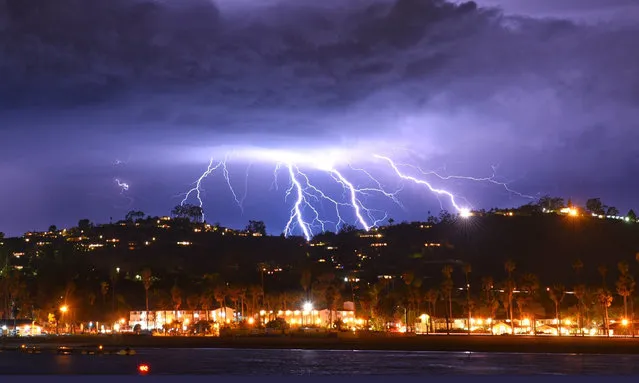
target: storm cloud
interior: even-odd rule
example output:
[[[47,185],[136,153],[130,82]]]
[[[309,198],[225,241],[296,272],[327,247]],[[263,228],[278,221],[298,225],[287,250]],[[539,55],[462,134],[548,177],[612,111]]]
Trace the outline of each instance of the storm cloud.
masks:
[[[347,146],[354,141],[379,141],[413,150],[423,167],[445,167],[460,173],[482,172],[497,164],[528,193],[589,194],[606,193],[603,183],[620,182],[615,191],[620,204],[631,205],[629,173],[638,160],[630,142],[636,142],[639,93],[639,27],[607,19],[584,22],[567,16],[565,10],[550,18],[552,7],[538,15],[506,12],[483,3],[431,0],[323,1],[321,5],[301,1],[117,0],[0,0],[0,128],[5,139],[17,143],[0,154],[0,161],[13,169],[32,170],[43,166],[43,155],[72,167],[84,161],[82,172],[102,173],[86,164],[106,164],[118,157],[132,156],[146,166],[180,161],[182,156],[202,166],[208,159],[198,157],[213,147],[227,144],[264,145],[310,142],[314,145]],[[150,176],[150,169],[135,171],[137,177]],[[0,193],[6,199],[10,189],[0,187]]]

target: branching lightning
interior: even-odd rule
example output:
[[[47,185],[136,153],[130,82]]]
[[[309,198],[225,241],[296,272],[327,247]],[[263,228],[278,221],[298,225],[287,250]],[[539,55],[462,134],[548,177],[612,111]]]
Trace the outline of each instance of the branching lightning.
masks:
[[[471,205],[459,202],[465,200],[450,191],[436,186],[427,179],[430,175],[440,181],[456,179],[478,182],[485,182],[501,186],[509,192],[525,198],[533,198],[508,188],[508,184],[496,181],[494,168],[492,177],[479,178],[464,176],[444,176],[434,172],[427,172],[416,166],[397,162],[389,157],[375,154],[369,160],[382,160],[382,170],[387,174],[390,169],[393,177],[400,185],[393,190],[387,187],[374,176],[370,168],[354,167],[347,163],[346,170],[364,175],[364,184],[360,186],[354,180],[335,165],[334,158],[275,151],[251,152],[248,158],[255,161],[274,164],[272,189],[279,190],[278,178],[285,168],[288,182],[284,197],[285,202],[292,196],[292,205],[283,232],[287,237],[299,232],[309,241],[316,233],[326,231],[329,225],[337,231],[350,221],[367,231],[376,226],[389,217],[385,211],[372,208],[368,205],[373,198],[384,198],[404,208],[398,197],[406,182],[422,186],[439,198],[443,197],[462,218],[471,216]],[[248,187],[248,171],[250,167],[246,169],[245,196],[240,200],[232,185],[227,165],[228,157],[216,163],[212,158],[206,170],[197,180],[181,201],[184,205],[193,195],[201,208],[204,204],[202,197],[203,190],[202,185],[203,181],[216,170],[220,170],[237,205],[243,210],[243,203]],[[333,184],[325,184],[321,187],[313,182],[309,172],[325,174]],[[326,205],[334,213],[335,219],[324,218]],[[334,196],[340,193],[335,190],[341,190],[341,196]],[[406,172],[402,168],[414,170]],[[418,177],[412,173],[419,173]]]

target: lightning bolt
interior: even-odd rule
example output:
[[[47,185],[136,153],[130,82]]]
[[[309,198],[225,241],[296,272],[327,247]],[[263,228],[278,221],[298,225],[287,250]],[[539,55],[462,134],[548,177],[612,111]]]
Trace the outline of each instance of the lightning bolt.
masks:
[[[351,180],[329,160],[318,160],[315,156],[277,151],[259,153],[262,157],[256,155],[249,158],[275,163],[271,189],[279,190],[278,177],[282,171],[286,170],[288,185],[284,194],[284,202],[293,197],[292,205],[283,232],[285,236],[292,236],[297,230],[309,241],[317,231],[326,231],[327,225],[333,224],[336,231],[348,222],[343,210],[348,209],[352,215],[354,223],[367,231],[376,226],[388,217],[385,211],[374,209],[366,205],[367,199],[375,196],[385,198],[404,208],[398,197],[406,181],[425,187],[437,197],[444,197],[461,217],[468,217],[472,215],[469,207],[460,201],[468,202],[447,190],[433,186],[425,177],[433,176],[441,180],[459,179],[480,182],[486,182],[498,185],[513,193],[522,197],[532,198],[509,188],[507,184],[496,180],[494,167],[492,176],[481,178],[461,176],[444,176],[436,172],[426,172],[414,165],[398,163],[388,157],[376,154],[371,157],[384,161],[392,170],[392,174],[402,181],[402,186],[390,192],[369,170],[348,165],[350,171],[365,174],[366,185],[357,185]],[[240,200],[232,185],[227,165],[228,157],[216,163],[212,157],[208,166],[184,197],[181,204],[185,204],[192,195],[198,200],[199,206],[203,208],[202,191],[202,182],[216,170],[220,169],[228,187],[236,203],[241,209],[247,193]],[[325,173],[341,190],[343,194],[339,199],[330,195],[326,188],[321,188],[312,182],[309,174],[302,170],[303,166],[310,166],[313,171]],[[334,221],[322,217],[323,207],[325,203],[330,205],[336,217]],[[420,177],[403,172],[400,168],[409,168],[420,173]],[[249,166],[246,170],[245,189],[248,189],[248,178]]]
[[[416,184],[425,186],[433,193],[440,196],[447,196],[451,204],[455,209],[458,213],[467,214],[469,209],[465,207],[459,205],[456,198],[454,194],[446,190],[433,187],[428,181],[408,175],[407,175],[400,171],[397,164],[391,159],[387,157],[375,154],[374,157],[380,159],[385,160],[390,166],[396,174],[401,179],[410,181]]]
[[[221,161],[214,166],[214,160],[212,157],[206,170],[197,180],[194,184],[193,188],[188,191],[185,196],[181,202],[181,205],[184,205],[188,200],[191,194],[195,194],[197,200],[201,209],[203,206],[203,202],[201,196],[202,190],[201,185],[203,180],[209,176],[212,173],[223,165],[223,161]],[[204,222],[204,211],[202,211],[202,219]]]
[[[129,184],[124,182],[122,182],[118,179],[116,179],[114,180],[117,185],[121,190],[121,194],[125,193],[124,192],[129,190]]]
[[[223,176],[236,203],[242,212],[243,214],[243,207],[242,202],[245,197],[240,201],[232,185],[227,165],[227,158],[214,165],[214,161],[213,157],[210,161],[206,171],[199,177],[192,188],[185,195],[180,204],[184,205],[192,194],[195,194],[195,198],[197,199],[199,207],[203,208],[202,192],[203,190],[201,185],[204,179],[205,179],[216,170],[221,168]],[[204,212],[201,217],[204,221]]]
[[[508,192],[516,195],[523,198],[530,199],[536,199],[535,197],[521,193],[517,191],[510,188],[507,182],[500,182],[496,180],[496,166],[491,166],[493,172],[490,177],[475,177],[467,176],[451,175],[445,176],[441,175],[437,172],[433,171],[424,171],[419,167],[414,165],[408,164],[398,164],[398,165],[412,168],[418,171],[423,175],[427,176],[432,175],[442,180],[449,180],[454,179],[471,181],[478,182],[488,182],[502,187]]]
[[[115,206],[118,208],[127,208],[131,206],[133,204],[134,200],[133,198],[124,193],[128,191],[130,187],[129,183],[123,182],[117,178],[116,179],[115,177],[114,182],[120,189],[120,195],[122,195],[129,203],[125,206]]]
[[[304,191],[302,185],[296,177],[296,173],[292,165],[288,164],[287,166],[291,182],[291,186],[287,189],[285,198],[290,195],[294,188],[296,192],[297,197],[293,206],[290,217],[285,227],[284,231],[286,235],[290,235],[293,223],[297,220],[297,225],[299,226],[307,240],[311,239],[311,233],[310,225],[305,222],[302,213],[302,209],[303,205],[310,206],[312,210],[316,211],[306,200],[304,196]]]

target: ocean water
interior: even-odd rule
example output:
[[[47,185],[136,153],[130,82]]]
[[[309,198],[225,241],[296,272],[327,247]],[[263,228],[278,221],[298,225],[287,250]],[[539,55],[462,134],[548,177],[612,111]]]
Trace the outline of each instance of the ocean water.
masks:
[[[137,366],[142,363],[149,365],[151,375],[194,374],[234,375],[238,376],[255,375],[291,376],[316,375],[408,375],[417,376],[440,375],[639,375],[639,355],[604,355],[442,352],[293,350],[207,349],[138,349],[135,356],[103,355],[58,355],[53,353],[31,354],[11,352],[0,353],[0,374],[137,374]]]

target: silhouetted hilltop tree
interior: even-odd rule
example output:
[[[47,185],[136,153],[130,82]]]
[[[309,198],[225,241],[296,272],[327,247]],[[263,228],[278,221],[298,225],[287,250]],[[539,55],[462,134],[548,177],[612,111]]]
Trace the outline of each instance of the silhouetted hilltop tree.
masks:
[[[172,209],[171,214],[174,217],[188,219],[194,222],[200,222],[203,217],[203,209],[198,206],[190,204],[186,204],[182,205],[177,205]]]
[[[557,197],[552,197],[548,195],[541,197],[538,202],[539,206],[546,209],[547,210],[556,211],[561,209],[565,207],[565,203],[563,198]]]
[[[587,200],[586,205],[586,210],[592,214],[601,215],[605,214],[604,206],[600,199],[601,198],[592,198]]]
[[[141,211],[137,211],[133,210],[127,213],[125,217],[125,220],[129,222],[132,222],[143,219],[145,214]]]
[[[247,232],[252,233],[258,233],[264,236],[266,235],[266,227],[264,221],[249,220],[249,222],[245,229]]]

